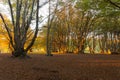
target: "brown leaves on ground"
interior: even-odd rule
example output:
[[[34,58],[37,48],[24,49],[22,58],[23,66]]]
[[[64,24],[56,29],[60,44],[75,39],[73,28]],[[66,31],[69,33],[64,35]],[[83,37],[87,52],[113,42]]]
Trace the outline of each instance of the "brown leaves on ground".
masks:
[[[0,80],[120,80],[120,55],[75,55],[71,54],[61,55],[56,55],[49,57],[50,56],[40,55],[29,55],[33,58],[28,59],[12,58],[11,59],[10,55],[2,55],[1,53],[0,58]]]

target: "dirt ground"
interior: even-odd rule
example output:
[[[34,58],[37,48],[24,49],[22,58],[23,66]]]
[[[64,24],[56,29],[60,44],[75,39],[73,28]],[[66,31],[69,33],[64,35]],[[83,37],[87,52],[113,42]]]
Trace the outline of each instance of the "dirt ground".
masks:
[[[75,55],[71,54],[61,55],[55,55],[51,57],[48,57],[44,55],[29,55],[33,58],[27,59],[15,58],[11,58],[10,55],[10,54],[5,55],[1,54],[0,55],[0,80],[120,80],[120,55]]]

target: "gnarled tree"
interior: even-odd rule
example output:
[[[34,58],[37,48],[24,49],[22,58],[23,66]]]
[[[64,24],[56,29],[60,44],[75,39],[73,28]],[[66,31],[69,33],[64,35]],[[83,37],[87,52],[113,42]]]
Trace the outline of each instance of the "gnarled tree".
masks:
[[[11,0],[8,0],[8,2],[10,10],[11,16],[12,28],[9,27],[6,23],[4,18],[0,12],[0,16],[4,24],[6,30],[8,34],[10,43],[13,50],[12,51],[12,55],[16,57],[22,56],[26,56],[26,55],[28,51],[32,46],[33,45],[36,38],[37,37],[38,29],[39,15],[38,17],[39,13],[39,0],[15,0],[15,6],[14,4],[13,6],[14,2],[11,2]],[[33,36],[30,43],[25,47],[26,42],[28,38],[31,34],[31,32],[29,35],[29,31],[33,18],[36,22],[35,30],[33,32]]]

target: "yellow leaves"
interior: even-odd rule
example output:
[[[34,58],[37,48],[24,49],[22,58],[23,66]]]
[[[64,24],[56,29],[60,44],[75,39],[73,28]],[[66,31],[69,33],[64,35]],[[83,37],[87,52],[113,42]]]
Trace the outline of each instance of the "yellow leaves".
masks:
[[[4,34],[5,35],[1,34],[0,35],[0,50],[2,53],[6,53],[10,51],[9,48],[9,42],[7,38],[5,37],[8,35]]]
[[[56,13],[56,17],[57,15],[58,19],[62,20],[65,19],[67,14],[66,13],[65,7],[64,9],[63,7],[62,11],[57,11]]]
[[[4,22],[3,24],[1,17],[0,20],[0,52],[5,53],[10,52],[9,45],[9,40],[7,39],[9,39],[6,31],[4,26]],[[6,23],[9,27],[11,30],[12,25],[11,22],[6,15],[2,15],[4,16],[4,19]]]
[[[108,51],[108,54],[111,54],[110,48]]]
[[[13,25],[12,24],[9,18],[7,17],[9,16],[3,15],[5,21],[9,28],[11,29]],[[5,30],[5,29],[2,19],[0,17],[0,31],[2,27],[2,30],[6,31]]]

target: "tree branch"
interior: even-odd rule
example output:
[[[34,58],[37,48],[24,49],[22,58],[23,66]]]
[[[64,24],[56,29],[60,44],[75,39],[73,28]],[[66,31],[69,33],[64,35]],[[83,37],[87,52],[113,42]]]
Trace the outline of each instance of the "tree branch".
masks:
[[[120,6],[116,4],[110,0],[107,0],[109,3],[120,9]]]
[[[10,42],[13,48],[14,48],[12,37],[11,32],[10,34],[10,30],[7,25],[2,14],[0,12],[0,16],[4,24],[5,28],[7,31],[8,35],[10,39]]]
[[[9,5],[11,14],[12,21],[13,27],[15,24],[14,17],[13,14],[14,16],[13,12],[12,5],[10,0],[8,0]]]
[[[50,1],[47,1],[45,2],[41,5],[38,7],[41,8],[49,2]]]
[[[27,52],[33,45],[36,39],[38,32],[39,19],[39,0],[37,0],[37,7],[36,11],[37,9],[36,16],[36,26],[34,35],[31,42],[28,46],[25,51]]]

